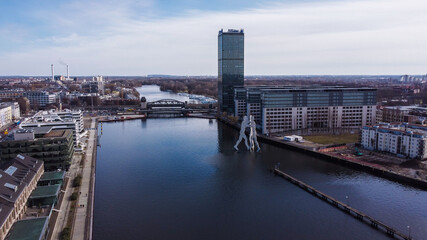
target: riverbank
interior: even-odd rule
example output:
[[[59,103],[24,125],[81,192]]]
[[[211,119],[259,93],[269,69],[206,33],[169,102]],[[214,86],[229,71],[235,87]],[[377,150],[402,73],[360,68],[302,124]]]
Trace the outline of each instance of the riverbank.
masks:
[[[305,153],[312,156],[317,157],[323,160],[339,164],[353,168],[358,170],[362,170],[368,173],[394,181],[401,183],[407,184],[415,187],[427,190],[427,181],[419,179],[414,178],[400,173],[383,168],[379,165],[355,160],[353,159],[347,159],[342,157],[316,151],[311,148],[304,148],[295,144],[290,143],[279,140],[274,138],[259,134],[257,139],[262,142],[272,144],[272,145]],[[223,117],[219,116],[217,119],[222,122],[231,127],[237,130],[241,129],[240,128],[240,124],[234,123]]]
[[[141,119],[145,119],[148,117],[144,114],[142,115],[135,115],[117,116],[112,117],[110,116],[103,116],[99,117],[97,121],[100,122],[112,122],[123,121],[130,120]]]
[[[96,118],[91,118],[91,124],[89,130],[88,142],[86,150],[85,158],[81,160],[85,162],[83,162],[83,167],[81,171],[82,178],[77,204],[77,208],[74,220],[74,226],[72,235],[74,239],[92,239],[92,231],[94,194],[95,174],[95,168],[97,145],[97,129],[96,127],[98,122]]]

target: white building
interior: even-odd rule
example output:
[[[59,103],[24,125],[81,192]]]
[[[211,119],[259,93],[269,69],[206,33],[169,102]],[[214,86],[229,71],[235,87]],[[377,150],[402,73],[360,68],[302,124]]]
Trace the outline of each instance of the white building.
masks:
[[[423,159],[427,158],[427,127],[419,125],[412,125],[404,123],[402,124],[393,125],[387,124],[371,126],[366,126],[362,128],[361,137],[361,145],[366,149],[392,153],[402,157]]]
[[[25,119],[21,124],[20,127],[25,129],[37,127],[41,127],[48,126],[53,127],[53,129],[68,129],[72,130],[73,134],[73,138],[76,148],[80,142],[80,135],[84,129],[83,115],[81,111],[69,111],[71,110],[57,111],[52,110],[50,111],[40,111],[30,118]]]
[[[101,93],[99,94],[104,95],[104,85],[103,76],[98,75],[97,77],[93,77],[93,82],[96,82],[98,86],[98,93]]]
[[[0,103],[0,106],[9,106],[11,107],[12,115],[12,119],[14,120],[16,120],[20,119],[21,115],[20,114],[20,108],[18,102],[2,102],[4,103]]]
[[[376,89],[368,88],[351,88],[336,86],[309,86],[305,87],[293,86],[249,86],[247,87],[235,88],[234,97],[235,116],[253,115],[255,120],[263,134],[282,132],[301,129],[330,128],[359,128],[366,125],[375,124],[376,114]]]
[[[50,113],[55,114],[56,114],[63,119],[75,119],[78,126],[78,133],[82,133],[84,131],[84,127],[83,112],[80,110],[72,111],[68,109],[64,109],[63,111],[57,111],[51,110]]]
[[[6,125],[11,123],[12,121],[12,110],[11,106],[5,105],[0,105],[0,127],[2,127]]]

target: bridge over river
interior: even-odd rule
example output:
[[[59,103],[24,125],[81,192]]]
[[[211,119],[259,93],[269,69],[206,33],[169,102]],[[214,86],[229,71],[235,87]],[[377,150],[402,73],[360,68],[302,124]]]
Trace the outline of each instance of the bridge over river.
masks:
[[[162,99],[146,103],[146,108],[142,108],[138,111],[147,114],[147,117],[178,117],[187,115],[193,113],[210,113],[214,112],[214,108],[213,108],[212,104],[188,104],[184,102],[173,99]]]

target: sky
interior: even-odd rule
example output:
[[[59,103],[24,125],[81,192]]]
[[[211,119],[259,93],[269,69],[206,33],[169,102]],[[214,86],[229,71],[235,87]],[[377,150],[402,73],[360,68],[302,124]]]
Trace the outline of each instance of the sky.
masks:
[[[51,63],[55,65],[55,73],[65,75],[68,63],[71,76],[95,75],[114,76],[142,76],[150,74],[189,75],[217,75],[217,37],[219,29],[245,29],[245,75],[382,75],[427,74],[427,1],[423,0],[279,0],[264,1],[248,0],[63,0],[45,0],[41,1],[25,0],[1,0],[0,5],[0,75],[49,76]]]

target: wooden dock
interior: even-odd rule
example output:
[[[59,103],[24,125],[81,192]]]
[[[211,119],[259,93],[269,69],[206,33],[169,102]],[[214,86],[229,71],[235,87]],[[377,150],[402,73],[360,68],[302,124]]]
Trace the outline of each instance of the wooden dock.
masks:
[[[274,173],[282,177],[301,188],[316,197],[326,202],[340,210],[361,221],[382,232],[395,239],[399,239],[408,240],[412,239],[411,237],[404,234],[389,226],[353,208],[348,205],[343,203],[328,195],[323,193],[316,189],[281,171],[277,167],[274,169]]]

